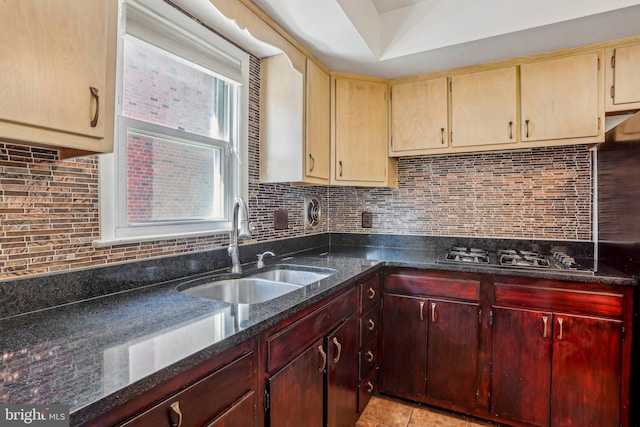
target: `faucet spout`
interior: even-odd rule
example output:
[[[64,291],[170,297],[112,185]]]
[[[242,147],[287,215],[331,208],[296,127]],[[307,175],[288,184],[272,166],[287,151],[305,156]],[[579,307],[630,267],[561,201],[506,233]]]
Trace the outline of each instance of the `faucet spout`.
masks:
[[[247,206],[242,197],[236,197],[233,208],[232,228],[230,232],[230,243],[228,249],[228,254],[230,255],[232,262],[231,273],[240,273],[241,271],[240,261],[238,249],[238,240],[241,238],[247,238],[251,236],[249,224],[249,215]]]

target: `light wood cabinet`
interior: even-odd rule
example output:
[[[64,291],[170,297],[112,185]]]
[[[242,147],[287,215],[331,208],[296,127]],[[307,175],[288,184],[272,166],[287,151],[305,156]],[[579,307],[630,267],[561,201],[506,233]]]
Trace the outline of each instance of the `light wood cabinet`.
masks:
[[[640,108],[640,65],[640,44],[632,44],[609,48],[605,51],[606,73],[605,96],[606,103],[605,108],[607,112],[622,111],[636,109]]]
[[[517,139],[517,75],[516,66],[458,75],[451,77],[451,147],[461,147],[515,143]]]
[[[603,136],[604,105],[601,101],[602,73],[600,66],[602,51],[596,51],[522,64],[520,69],[521,105],[521,139],[524,143],[531,141],[547,141],[546,145],[553,145],[553,141],[560,143],[567,140],[579,142],[600,142]]]
[[[314,184],[328,184],[330,171],[330,76],[310,60],[306,60],[304,75],[294,68],[286,55],[281,54],[263,59],[261,63],[261,130],[260,153],[260,182],[292,182]]]
[[[31,145],[51,147],[61,150],[61,157],[92,153],[109,152],[113,150],[113,122],[115,85],[117,0],[64,0],[43,2],[36,0],[0,2],[0,24],[4,30],[0,42],[0,139]]]
[[[333,110],[332,115],[332,184],[341,185],[374,186],[397,186],[395,161],[388,158],[388,85],[386,80],[340,75],[332,79]]]
[[[434,79],[403,83],[392,86],[391,91],[391,126],[392,132],[390,150],[390,156],[398,156],[420,154],[431,149],[447,148],[449,139],[448,110],[448,92],[447,77]]]

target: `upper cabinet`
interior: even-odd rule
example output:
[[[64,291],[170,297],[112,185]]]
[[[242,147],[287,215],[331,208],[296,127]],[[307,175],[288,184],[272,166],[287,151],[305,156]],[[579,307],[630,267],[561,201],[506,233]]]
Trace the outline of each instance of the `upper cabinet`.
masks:
[[[464,147],[486,145],[509,144],[517,141],[517,73],[515,65],[514,67],[501,68],[458,75],[451,77],[451,147]]]
[[[605,98],[606,102],[605,107],[607,112],[622,111],[636,109],[640,108],[640,65],[640,44],[632,44],[608,48],[605,53],[606,73]]]
[[[523,142],[564,140],[573,139],[583,142],[600,142],[603,137],[604,104],[601,102],[602,72],[600,65],[601,51],[596,51],[522,64],[520,68],[521,108],[521,138]]]
[[[391,128],[392,132],[390,150],[390,154],[399,156],[416,154],[433,149],[440,149],[448,146],[449,134],[448,116],[447,112],[448,92],[447,77],[433,79],[407,82],[391,86]]]
[[[397,186],[397,179],[395,171],[395,161],[388,159],[388,84],[386,80],[370,78],[339,75],[333,78],[332,92],[333,96],[332,127],[333,134],[332,145],[332,184],[341,185],[372,186]]]
[[[329,184],[330,162],[330,76],[310,60],[306,59],[304,75],[294,68],[285,53],[263,59],[261,63],[261,115],[260,176],[261,182],[289,182],[313,184]]]
[[[0,24],[4,30],[0,43],[0,139],[15,142],[60,149],[61,157],[112,151],[115,83],[117,0],[60,0],[44,2],[36,0],[0,1]]]

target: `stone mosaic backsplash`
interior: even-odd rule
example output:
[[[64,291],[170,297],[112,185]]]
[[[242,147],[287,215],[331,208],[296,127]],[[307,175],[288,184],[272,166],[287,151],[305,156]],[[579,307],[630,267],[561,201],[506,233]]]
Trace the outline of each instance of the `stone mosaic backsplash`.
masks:
[[[592,183],[591,152],[583,146],[545,148],[508,152],[492,152],[451,156],[431,156],[400,158],[398,166],[399,189],[380,188],[368,189],[349,187],[330,189],[329,229],[333,232],[489,237],[496,238],[581,240],[586,241],[592,240]],[[361,214],[364,210],[372,213],[372,228],[363,228]]]
[[[401,158],[399,162],[399,189],[337,187],[291,186],[287,184],[259,184],[259,59],[251,58],[249,129],[249,199],[250,219],[256,228],[251,241],[260,242],[328,232],[494,237],[499,238],[550,239],[590,241],[591,237],[591,154],[585,147],[563,147],[512,152],[449,156]],[[61,162],[54,151],[0,142],[0,280],[31,275],[224,248],[228,243],[227,234],[93,248],[92,241],[99,238],[98,165],[96,156]],[[323,203],[322,223],[315,231],[304,230],[304,200],[306,195],[317,195]],[[288,228],[279,231],[274,229],[274,213],[277,209],[288,211]],[[366,210],[372,213],[373,228],[361,228],[361,213]]]

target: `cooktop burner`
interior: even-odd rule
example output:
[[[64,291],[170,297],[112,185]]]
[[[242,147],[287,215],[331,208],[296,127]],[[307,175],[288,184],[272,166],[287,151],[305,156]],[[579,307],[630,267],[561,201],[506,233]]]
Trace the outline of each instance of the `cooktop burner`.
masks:
[[[481,249],[473,248],[457,247],[453,247],[447,251],[445,255],[445,259],[449,261],[460,262],[483,263],[489,264],[489,255],[488,251]]]
[[[466,263],[483,266],[490,266],[511,269],[548,270],[549,271],[570,271],[576,273],[580,273],[593,274],[593,269],[581,265],[572,257],[562,252],[556,252],[552,255],[545,255],[535,251],[510,249],[503,249],[499,250],[494,253],[485,249],[478,248],[454,246],[445,251],[443,255],[435,262],[440,263],[448,263],[453,264],[462,263]]]

